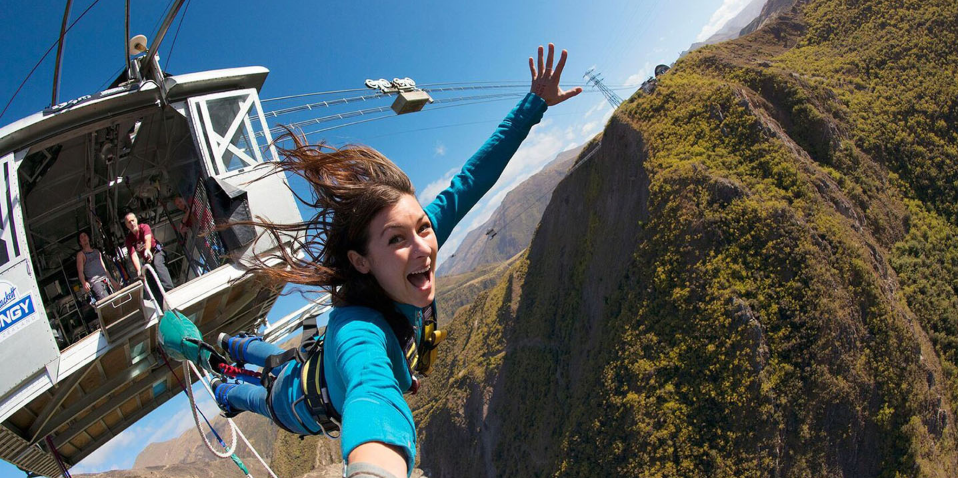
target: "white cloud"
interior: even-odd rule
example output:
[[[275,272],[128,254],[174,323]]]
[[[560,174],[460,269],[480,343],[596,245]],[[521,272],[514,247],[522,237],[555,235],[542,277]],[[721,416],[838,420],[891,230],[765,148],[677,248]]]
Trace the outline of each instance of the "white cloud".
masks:
[[[111,470],[131,468],[137,455],[148,445],[152,443],[165,441],[178,437],[191,428],[195,428],[191,411],[187,402],[183,400],[185,406],[179,406],[180,410],[172,416],[163,418],[159,427],[138,422],[129,427],[85,458],[70,470],[74,474],[99,473]],[[194,384],[194,396],[199,407],[210,419],[219,413],[219,409],[208,393],[203,390],[199,384]]]
[[[418,201],[424,206],[430,203],[441,192],[449,186],[454,175],[459,172],[459,168],[453,168],[447,172],[440,178],[428,184],[418,192]]]
[[[70,470],[72,474],[94,473],[106,471],[114,469],[119,469],[120,465],[115,461],[118,456],[122,457],[128,452],[131,444],[142,439],[138,432],[135,425],[122,432],[82,460],[82,461]],[[132,465],[132,457],[129,464]],[[136,454],[140,451],[136,449]]]
[[[446,151],[446,146],[441,142],[437,142],[437,143],[434,150],[434,156],[445,156],[447,149]]]
[[[697,43],[707,39],[722,28],[727,22],[733,18],[747,6],[753,0],[724,0],[721,6],[713,13],[708,22],[702,29],[696,38]]]
[[[597,101],[595,105],[586,112],[583,116],[583,118],[588,118],[594,114],[598,113],[606,109],[610,109],[612,107],[604,97]]]
[[[649,62],[645,62],[641,69],[634,74],[628,77],[625,82],[625,86],[638,86],[642,84],[647,79],[653,75],[654,69],[653,65]]]

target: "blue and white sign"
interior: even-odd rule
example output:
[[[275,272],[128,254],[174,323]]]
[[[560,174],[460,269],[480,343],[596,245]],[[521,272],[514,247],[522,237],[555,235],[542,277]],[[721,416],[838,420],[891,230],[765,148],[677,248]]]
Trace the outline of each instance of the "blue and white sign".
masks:
[[[4,338],[27,324],[30,320],[36,314],[36,310],[32,295],[28,293],[22,297],[19,297],[17,287],[9,282],[0,280],[0,339]]]

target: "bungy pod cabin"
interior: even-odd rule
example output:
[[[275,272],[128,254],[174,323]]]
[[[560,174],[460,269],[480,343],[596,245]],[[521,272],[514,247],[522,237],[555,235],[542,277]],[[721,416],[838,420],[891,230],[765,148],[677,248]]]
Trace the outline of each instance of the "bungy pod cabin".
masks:
[[[279,223],[302,220],[284,174],[269,174],[277,157],[258,96],[269,70],[251,67],[169,76],[160,71],[157,58],[146,55],[132,61],[129,69],[107,90],[53,106],[0,129],[0,179],[3,183],[0,211],[0,446],[0,458],[27,471],[48,476],[58,476],[181,390],[182,369],[168,365],[157,343],[157,323],[164,309],[177,309],[194,322],[208,342],[222,332],[254,331],[265,325],[265,316],[281,291],[245,278],[239,263],[255,255],[283,245],[249,225],[227,225],[256,217]],[[154,238],[162,245],[174,288],[154,291],[137,278],[124,242],[127,231],[122,215],[129,211],[151,228]],[[93,248],[100,250],[105,267],[118,283],[106,297],[94,301],[78,279],[78,235],[87,232]],[[287,322],[284,333],[295,328]]]

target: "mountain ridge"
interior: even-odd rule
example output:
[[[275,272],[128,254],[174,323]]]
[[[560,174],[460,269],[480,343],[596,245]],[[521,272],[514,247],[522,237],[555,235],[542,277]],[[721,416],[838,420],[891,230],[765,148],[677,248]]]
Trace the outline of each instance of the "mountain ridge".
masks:
[[[539,171],[521,183],[508,193],[487,221],[480,226],[468,232],[454,254],[440,265],[438,275],[442,276],[462,274],[470,271],[481,265],[501,262],[515,255],[527,247],[548,201],[548,196],[567,172],[584,145],[560,153]],[[491,230],[496,232],[492,237],[486,233]]]
[[[652,94],[637,93],[618,109],[603,134],[601,150],[559,183],[528,251],[494,287],[460,310],[450,327],[450,348],[442,351],[428,400],[417,405],[423,468],[430,477],[455,476],[463,469],[475,476],[956,476],[958,467],[955,407],[958,397],[958,249],[958,213],[958,70],[958,5],[944,0],[908,4],[887,0],[853,4],[811,0],[770,16],[751,34],[690,53],[659,79]]]

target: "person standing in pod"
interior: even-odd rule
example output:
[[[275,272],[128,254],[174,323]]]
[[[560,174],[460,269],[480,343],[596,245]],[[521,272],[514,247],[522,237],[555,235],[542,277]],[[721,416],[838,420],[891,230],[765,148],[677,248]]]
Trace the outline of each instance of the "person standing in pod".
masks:
[[[119,285],[106,268],[101,251],[92,247],[89,234],[85,231],[80,231],[76,240],[81,248],[76,257],[77,263],[78,278],[84,290],[92,295],[94,300],[98,301],[109,295],[111,285],[114,291],[119,289]]]
[[[253,335],[219,336],[218,343],[233,361],[263,366],[263,383],[234,382],[217,379],[211,384],[219,406],[228,417],[245,410],[265,415],[287,431],[303,435],[329,434],[338,430],[348,478],[409,476],[414,466],[416,435],[412,414],[402,394],[418,389],[417,373],[428,373],[443,333],[435,329],[436,254],[455,226],[495,183],[531,129],[548,109],[582,92],[580,87],[563,92],[559,84],[568,53],[563,50],[553,70],[554,46],[550,43],[546,60],[540,45],[537,62],[530,58],[531,89],[452,180],[450,186],[424,208],[418,203],[411,181],[400,168],[372,148],[351,145],[338,150],[323,144],[311,145],[291,134],[294,147],[285,151],[277,169],[302,176],[311,187],[312,199],[306,203],[318,211],[314,217],[297,224],[260,224],[270,235],[300,234],[291,248],[282,248],[269,259],[280,259],[280,266],[266,266],[267,257],[260,257],[249,266],[249,273],[281,282],[318,286],[330,293],[333,304],[324,337],[312,337],[314,330],[303,332],[309,344],[288,352]]]
[[[149,225],[139,222],[135,213],[131,211],[126,213],[123,217],[124,223],[128,231],[125,241],[125,245],[137,276],[142,278],[151,289],[153,297],[162,302],[164,293],[174,287],[166,262],[165,252],[160,244],[155,238]],[[143,265],[151,264],[159,281],[158,285],[151,276],[144,274]]]

